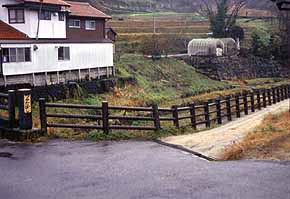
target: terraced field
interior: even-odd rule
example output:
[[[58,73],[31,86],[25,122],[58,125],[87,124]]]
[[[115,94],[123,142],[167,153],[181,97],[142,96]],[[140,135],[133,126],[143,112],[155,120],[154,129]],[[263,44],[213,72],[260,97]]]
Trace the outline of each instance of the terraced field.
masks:
[[[209,22],[204,18],[195,14],[180,14],[182,13],[174,14],[175,13],[152,14],[148,14],[133,14],[121,17],[119,16],[113,17],[113,20],[109,21],[108,25],[114,28],[114,29],[118,34],[118,44],[120,44],[121,48],[125,46],[130,53],[138,51],[139,47],[143,45],[147,41],[151,39],[154,34],[159,36],[160,38],[165,39],[169,42],[172,40],[172,37],[181,38],[185,41],[191,40],[193,38],[207,38],[210,31]],[[245,30],[246,38],[243,45],[248,47],[250,45],[251,37],[251,33],[256,29],[260,29],[261,31],[268,32],[268,23],[266,20],[256,19],[239,19],[238,22]],[[186,50],[187,49],[175,49],[176,53]]]

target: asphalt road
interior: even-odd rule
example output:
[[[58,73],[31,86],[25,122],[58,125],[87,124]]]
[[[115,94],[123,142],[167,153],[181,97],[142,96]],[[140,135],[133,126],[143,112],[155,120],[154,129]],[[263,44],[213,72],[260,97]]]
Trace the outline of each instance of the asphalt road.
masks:
[[[150,198],[195,199],[221,199],[290,199],[290,162],[250,161],[220,162],[209,162],[187,153],[152,142],[131,141],[94,143],[90,142],[71,142],[58,140],[34,145],[0,145],[0,155],[12,153],[11,157],[0,158],[0,199],[50,199],[54,198],[61,199],[146,199]]]

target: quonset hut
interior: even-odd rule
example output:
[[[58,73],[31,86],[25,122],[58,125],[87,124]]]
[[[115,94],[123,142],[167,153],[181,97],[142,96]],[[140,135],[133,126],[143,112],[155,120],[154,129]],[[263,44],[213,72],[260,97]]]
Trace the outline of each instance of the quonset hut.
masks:
[[[226,38],[218,39],[209,38],[207,39],[194,39],[189,42],[188,47],[188,53],[190,56],[211,57],[223,56],[232,55],[237,53],[237,45],[234,39],[230,38]]]

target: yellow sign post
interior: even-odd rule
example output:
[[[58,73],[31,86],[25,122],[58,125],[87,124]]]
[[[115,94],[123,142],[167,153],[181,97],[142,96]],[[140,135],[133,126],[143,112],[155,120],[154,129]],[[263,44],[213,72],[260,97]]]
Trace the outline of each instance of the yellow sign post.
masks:
[[[22,130],[31,130],[33,126],[32,121],[32,102],[31,89],[19,89],[18,92],[18,97],[19,119],[19,128]]]
[[[24,95],[24,113],[27,113],[25,114],[30,113],[31,113],[31,95]]]

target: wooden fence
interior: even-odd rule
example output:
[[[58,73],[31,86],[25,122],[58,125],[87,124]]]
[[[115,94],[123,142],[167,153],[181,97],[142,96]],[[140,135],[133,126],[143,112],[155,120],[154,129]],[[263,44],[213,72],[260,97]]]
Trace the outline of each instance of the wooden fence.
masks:
[[[226,121],[230,121],[234,118],[237,118],[268,106],[290,98],[290,85],[284,85],[268,89],[261,89],[250,92],[239,93],[233,96],[228,96],[223,99],[213,99],[203,103],[198,104],[192,103],[185,106],[179,106],[175,105],[170,108],[160,108],[156,105],[149,107],[137,107],[115,106],[110,106],[107,102],[103,102],[102,106],[69,104],[47,103],[44,98],[39,100],[40,112],[41,128],[43,132],[47,132],[47,127],[56,128],[67,128],[90,129],[102,130],[105,133],[109,133],[110,130],[150,130],[157,131],[161,129],[164,124],[168,126],[168,122],[178,128],[184,126],[190,126],[195,129],[204,127],[208,128],[216,124],[221,124]],[[52,113],[47,110],[52,108],[58,112],[64,109],[78,109],[87,110],[92,112],[95,114],[76,114]],[[52,118],[58,118],[67,121],[70,119],[76,119],[83,121],[77,125],[75,122],[69,123],[58,123],[48,122]],[[145,124],[147,125],[140,125],[140,123]]]
[[[16,126],[16,116],[15,112],[16,102],[16,95],[15,91],[11,90],[12,91],[8,91],[8,93],[0,93],[0,109],[3,113],[4,111],[3,115],[0,116],[0,127],[11,128],[17,127]]]

